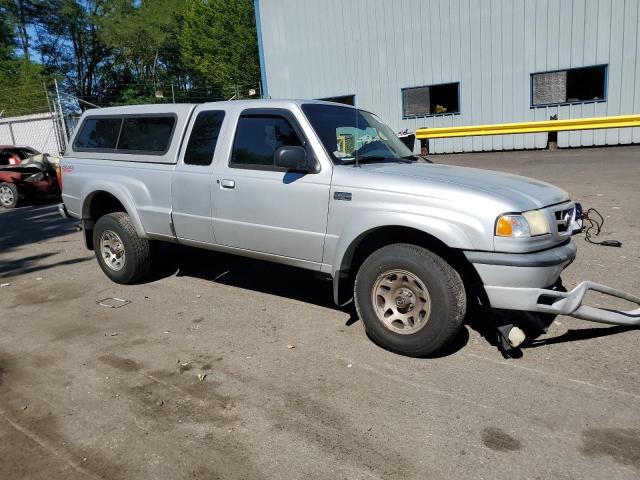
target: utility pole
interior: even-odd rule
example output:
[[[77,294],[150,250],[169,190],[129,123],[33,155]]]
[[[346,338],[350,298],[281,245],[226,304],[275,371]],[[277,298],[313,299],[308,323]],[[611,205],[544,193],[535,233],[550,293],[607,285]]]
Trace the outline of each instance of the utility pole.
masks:
[[[172,82],[171,84],[172,100],[175,105],[175,97],[174,86]]]
[[[51,104],[48,92],[46,85],[46,84],[43,80],[43,85],[47,102],[47,104],[50,114],[51,112]]]

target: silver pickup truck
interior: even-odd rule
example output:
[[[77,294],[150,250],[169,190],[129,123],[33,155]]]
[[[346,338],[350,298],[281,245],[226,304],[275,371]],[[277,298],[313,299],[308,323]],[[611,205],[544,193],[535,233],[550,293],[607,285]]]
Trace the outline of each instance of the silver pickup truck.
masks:
[[[547,323],[557,314],[570,314],[580,318],[611,323],[637,324],[638,313],[599,310],[581,304],[585,292],[591,288],[638,302],[638,298],[586,281],[570,293],[559,287],[559,275],[576,257],[576,246],[571,237],[577,209],[565,191],[541,181],[498,172],[428,163],[416,156],[372,113],[351,107],[319,101],[259,100],[186,105],[157,105],[105,108],[84,112],[62,160],[63,202],[61,213],[81,220],[87,248],[93,249],[104,273],[116,283],[127,284],[139,281],[150,271],[153,241],[179,243],[302,267],[325,274],[333,280],[334,301],[342,307],[354,299],[357,312],[371,338],[386,348],[408,355],[431,355],[451,342],[461,328],[469,302],[504,311],[526,311]],[[506,336],[513,347],[522,341],[521,330],[512,324]]]

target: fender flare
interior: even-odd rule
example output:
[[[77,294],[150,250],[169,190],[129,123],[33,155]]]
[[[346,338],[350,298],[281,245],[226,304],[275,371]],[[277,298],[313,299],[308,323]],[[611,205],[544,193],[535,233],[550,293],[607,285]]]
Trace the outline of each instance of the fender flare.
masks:
[[[91,220],[90,215],[90,207],[93,197],[100,192],[105,192],[110,194],[118,200],[123,205],[133,224],[137,233],[140,238],[148,238],[136,208],[135,203],[128,190],[121,185],[113,183],[106,184],[101,183],[99,184],[89,184],[86,188],[86,193],[83,193],[82,199],[81,218],[83,222],[83,227],[86,220]]]
[[[375,214],[359,218],[348,227],[339,238],[336,246],[332,266],[333,288],[334,302],[341,307],[347,303],[340,301],[340,293],[341,283],[348,279],[353,255],[362,240],[379,229],[390,227],[409,228],[424,233],[443,243],[446,247],[456,249],[474,249],[474,246],[467,234],[458,225],[441,219],[408,213],[386,212],[375,212]]]

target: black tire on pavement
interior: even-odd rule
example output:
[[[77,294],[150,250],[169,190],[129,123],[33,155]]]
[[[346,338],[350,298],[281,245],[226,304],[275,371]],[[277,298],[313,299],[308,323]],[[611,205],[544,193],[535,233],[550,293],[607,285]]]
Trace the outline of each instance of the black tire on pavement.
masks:
[[[20,200],[19,193],[18,189],[16,185],[12,183],[0,183],[0,206],[9,209],[17,207]]]
[[[130,284],[135,283],[144,277],[149,273],[151,265],[151,250],[149,240],[140,238],[137,233],[128,215],[123,212],[115,212],[100,217],[93,228],[93,241],[95,254],[99,264],[105,274],[113,281],[120,284]],[[111,245],[111,249],[102,246],[103,235],[106,245]]]
[[[356,309],[370,337],[381,346],[395,352],[409,356],[429,356],[439,351],[447,345],[456,337],[463,325],[466,309],[466,298],[464,285],[457,271],[439,256],[422,247],[408,244],[393,244],[381,248],[370,255],[362,264],[357,274],[354,287],[354,294]],[[415,301],[425,313],[424,320],[416,321],[417,315],[406,320],[409,326],[395,322],[402,330],[407,329],[407,333],[399,333],[393,330],[393,323],[389,327],[384,320],[390,310],[395,311],[388,316],[392,319],[401,311],[398,302],[406,309],[402,297],[406,295],[410,299],[416,299],[424,296],[429,302]],[[393,281],[393,285],[383,299],[378,293],[387,288],[385,282]],[[406,278],[403,274],[387,276],[387,272],[408,272]],[[413,290],[408,293],[404,285],[410,286]],[[423,287],[427,290],[427,296],[422,293]],[[409,303],[409,313],[412,307],[413,303]],[[389,298],[395,298],[395,302],[390,302]],[[426,314],[427,304],[429,309]]]

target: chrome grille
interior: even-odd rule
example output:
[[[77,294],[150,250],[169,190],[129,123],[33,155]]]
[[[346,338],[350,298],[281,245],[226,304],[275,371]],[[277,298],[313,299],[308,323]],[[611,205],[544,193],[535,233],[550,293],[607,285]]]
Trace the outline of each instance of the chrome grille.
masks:
[[[565,233],[569,231],[574,216],[575,206],[570,207],[572,208],[555,210],[554,213],[556,221],[558,233]]]

